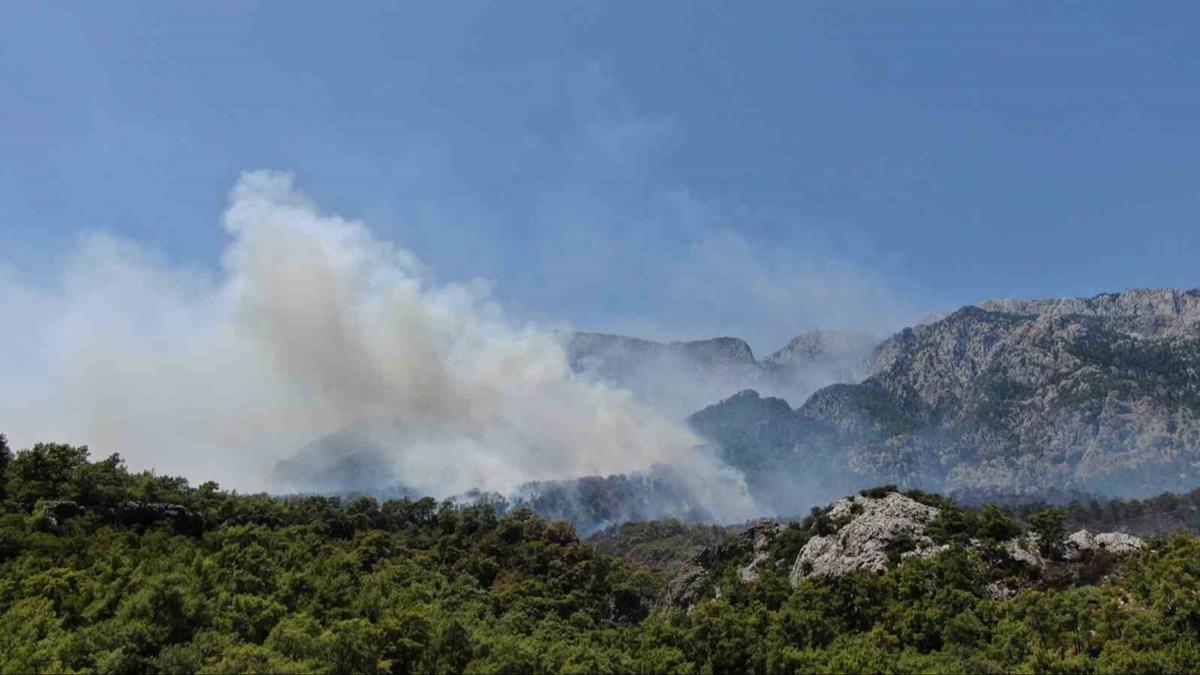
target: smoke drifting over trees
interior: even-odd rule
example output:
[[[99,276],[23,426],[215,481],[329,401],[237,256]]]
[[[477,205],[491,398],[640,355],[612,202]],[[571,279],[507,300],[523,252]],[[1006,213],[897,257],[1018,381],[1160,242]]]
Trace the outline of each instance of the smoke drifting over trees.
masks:
[[[244,175],[233,190],[223,224],[230,237],[218,275],[171,266],[131,243],[98,234],[83,240],[52,285],[40,288],[10,273],[0,277],[0,296],[11,315],[27,316],[26,328],[1,335],[10,384],[0,394],[0,415],[16,446],[51,436],[87,442],[99,452],[119,451],[137,465],[193,476],[215,476],[240,489],[289,489],[270,482],[270,467],[312,439],[369,420],[386,420],[373,463],[411,488],[440,496],[476,488],[506,492],[527,481],[640,471],[666,464],[682,475],[697,500],[711,512],[735,519],[755,514],[741,477],[699,449],[700,441],[681,424],[635,402],[628,392],[572,374],[558,333],[507,319],[483,284],[433,285],[414,254],[377,239],[364,224],[319,212],[283,173],[259,172]]]

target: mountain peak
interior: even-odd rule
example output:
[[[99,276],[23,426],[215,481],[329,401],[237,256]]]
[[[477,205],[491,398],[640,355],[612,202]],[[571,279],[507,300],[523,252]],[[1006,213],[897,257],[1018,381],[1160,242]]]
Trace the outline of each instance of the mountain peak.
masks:
[[[713,365],[719,364],[732,365],[756,366],[757,362],[749,345],[744,339],[733,337],[718,337],[704,340],[672,342],[667,347],[676,350],[702,363]]]
[[[795,337],[785,346],[764,359],[764,363],[779,366],[789,365],[818,360],[829,360],[851,355],[865,355],[880,341],[877,337],[863,332],[844,330],[818,330],[809,331]]]

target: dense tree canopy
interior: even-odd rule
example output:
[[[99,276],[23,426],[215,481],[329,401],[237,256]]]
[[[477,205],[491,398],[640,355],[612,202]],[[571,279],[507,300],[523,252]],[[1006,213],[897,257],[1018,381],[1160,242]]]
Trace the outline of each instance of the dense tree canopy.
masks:
[[[1157,543],[1102,583],[1023,592],[1009,599],[992,599],[987,590],[992,572],[978,550],[958,545],[936,557],[903,561],[885,574],[853,574],[837,579],[805,579],[793,587],[782,569],[744,583],[731,568],[710,597],[686,611],[655,607],[662,575],[599,553],[564,524],[548,522],[523,509],[499,516],[489,505],[457,506],[432,500],[277,498],[226,493],[210,482],[194,488],[181,479],[127,471],[117,456],[90,462],[85,448],[44,444],[13,454],[0,441],[0,670],[142,672],[843,672],[976,671],[1180,672],[1200,670],[1200,540],[1182,535]],[[1000,538],[1016,524],[997,510],[951,510],[941,526],[947,539],[990,532]],[[1062,513],[1033,518],[1030,526],[1059,537]],[[690,542],[695,538],[677,525],[632,528],[642,540],[657,529]],[[794,539],[816,532],[816,520],[794,528]]]

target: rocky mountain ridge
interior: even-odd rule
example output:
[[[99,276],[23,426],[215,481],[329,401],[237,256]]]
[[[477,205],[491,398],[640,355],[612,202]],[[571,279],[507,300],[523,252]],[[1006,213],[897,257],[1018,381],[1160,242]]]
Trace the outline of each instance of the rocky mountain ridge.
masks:
[[[1200,337],[1200,289],[1185,291],[1168,288],[1131,289],[1118,293],[1104,293],[1088,298],[1039,299],[1026,301],[1011,299],[996,299],[983,302],[978,305],[983,310],[1013,314],[1043,316],[1079,316],[1101,318],[1116,330],[1143,337]]]
[[[721,446],[738,448],[737,456],[767,457],[794,476],[833,476],[843,487],[884,482],[961,494],[1041,496],[1057,490],[1121,496],[1139,496],[1194,487],[1200,480],[1200,292],[1167,290],[1133,290],[1086,299],[1034,301],[992,301],[959,310],[937,321],[900,331],[875,348],[871,375],[859,383],[828,386],[788,413],[773,399],[746,392],[693,415],[693,426]]]

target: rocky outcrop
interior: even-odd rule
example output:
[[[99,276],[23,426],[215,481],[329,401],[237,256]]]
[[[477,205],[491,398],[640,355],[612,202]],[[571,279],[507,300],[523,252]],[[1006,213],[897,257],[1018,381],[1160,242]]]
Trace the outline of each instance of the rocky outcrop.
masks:
[[[939,508],[899,492],[870,490],[855,496],[837,500],[824,509],[814,509],[814,516],[794,531],[807,535],[793,559],[780,553],[791,549],[781,537],[786,529],[772,521],[764,521],[719,544],[707,547],[689,560],[669,583],[663,604],[684,609],[707,597],[721,595],[716,581],[732,567],[743,582],[755,582],[766,571],[790,571],[789,579],[793,586],[808,578],[838,577],[855,572],[883,573],[908,559],[935,557],[956,548],[969,550],[978,564],[991,567],[993,580],[984,592],[996,599],[1010,598],[1025,587],[1062,588],[1082,583],[1098,583],[1119,567],[1122,558],[1144,549],[1143,540],[1122,532],[1094,533],[1081,529],[1066,538],[1061,549],[1044,554],[1037,535],[1027,531],[1004,541],[943,539],[934,525],[944,513]]]
[[[34,507],[35,514],[41,516],[47,529],[55,532],[60,531],[62,525],[66,520],[84,513],[85,509],[75,501],[65,500],[41,500]]]
[[[1001,543],[1000,548],[1007,556],[1013,560],[1038,569],[1045,567],[1046,561],[1041,554],[1037,536],[1032,534],[1027,534],[1010,539]],[[971,545],[978,546],[978,542],[973,541]]]
[[[871,498],[860,495],[835,502],[827,517],[836,522],[849,520],[834,533],[826,536],[814,536],[803,547],[792,568],[790,579],[794,583],[807,576],[839,576],[856,571],[884,572],[889,564],[889,548],[902,538],[910,543],[913,549],[931,549],[936,544],[924,533],[940,513],[938,509],[925,505],[898,493],[892,492],[881,498]]]
[[[827,515],[835,523],[844,523],[831,535],[813,537],[805,544],[792,569],[791,579],[793,583],[806,576],[838,576],[857,571],[883,572],[898,560],[936,555],[949,549],[949,544],[937,544],[929,534],[929,527],[940,514],[939,509],[921,503],[897,492],[892,492],[880,497],[857,496],[835,502]],[[1120,532],[1092,533],[1085,529],[1073,533],[1064,541],[1063,560],[1080,561],[1091,551],[1103,550],[1118,556],[1130,555],[1142,549],[1145,543],[1138,537]],[[1042,571],[1056,563],[1042,555],[1037,534],[1027,533],[998,543],[998,549],[1011,560]],[[983,542],[971,540],[970,547],[978,549],[984,546]]]
[[[133,528],[146,528],[161,522],[171,522],[178,533],[198,535],[204,531],[205,521],[202,515],[182,505],[162,502],[145,502],[127,501],[121,503],[105,514],[114,523]]]
[[[198,536],[205,530],[205,521],[202,515],[180,504],[153,502],[124,501],[113,505],[85,506],[71,500],[42,500],[34,507],[35,513],[40,514],[48,528],[58,531],[68,519],[91,513],[96,514],[102,522],[128,527],[144,529],[163,522],[170,522],[178,533]]]
[[[739,577],[746,582],[751,582],[757,580],[761,574],[768,566],[770,562],[770,547],[779,532],[779,526],[771,520],[748,531],[748,537],[752,539],[751,558],[749,562],[738,568]]]
[[[716,579],[726,563],[733,559],[748,557],[748,561],[738,568],[738,575],[745,581],[754,581],[770,563],[769,548],[781,529],[775,521],[766,520],[750,527],[720,544],[707,547],[694,556],[684,564],[669,582],[661,603],[669,607],[685,608],[693,605],[713,590]]]
[[[685,564],[668,583],[662,602],[666,607],[677,608],[689,608],[704,598],[707,592],[711,587],[714,570],[705,567],[699,561],[693,560]]]
[[[1102,550],[1118,555],[1126,555],[1138,552],[1145,546],[1144,542],[1141,538],[1121,532],[1093,533],[1086,529],[1082,529],[1067,536],[1065,556],[1068,560],[1075,560],[1083,557],[1084,552]]]
[[[926,557],[946,551],[951,546],[937,543],[929,534],[929,527],[938,517],[941,511],[896,492],[879,497],[858,496],[833,503],[827,517],[840,526],[833,534],[813,537],[805,544],[796,560],[790,577],[793,583],[807,576],[838,576],[857,571],[884,572],[897,561],[912,557]],[[1088,551],[1104,550],[1119,557],[1142,550],[1144,543],[1140,538],[1121,532],[1095,533],[1080,529],[1066,539],[1063,554],[1065,561],[1077,561],[1085,557]],[[1026,533],[999,543],[998,549],[1011,560],[1039,570],[1046,569],[1053,562],[1042,555],[1037,534]],[[969,546],[980,549],[984,543],[972,539]]]
[[[1086,583],[1102,582],[1118,570],[1123,559],[1141,550],[1145,543],[1139,538],[1122,532],[1092,533],[1086,530],[1079,530],[1068,536],[1059,551],[1045,556],[1037,534],[1027,533],[1001,543],[998,548],[1008,560],[1026,566],[1032,575],[1016,575],[989,583],[986,589],[988,597],[999,600],[1013,597],[1024,588],[1064,588]],[[980,549],[981,543],[973,540],[972,546]]]

